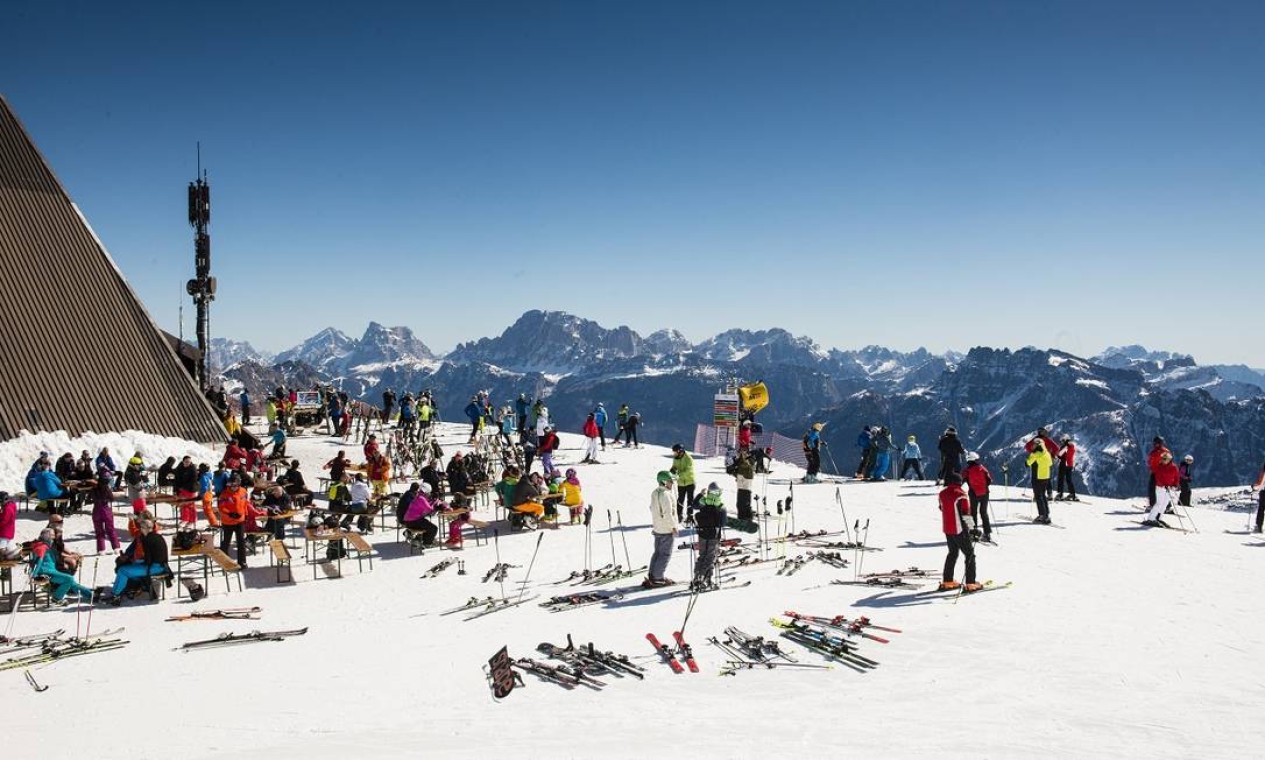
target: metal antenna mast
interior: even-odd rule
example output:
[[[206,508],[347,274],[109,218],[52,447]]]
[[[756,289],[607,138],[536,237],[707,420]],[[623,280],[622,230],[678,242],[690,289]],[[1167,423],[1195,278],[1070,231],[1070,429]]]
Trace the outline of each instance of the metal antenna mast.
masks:
[[[210,239],[207,229],[210,219],[210,187],[200,163],[200,142],[197,148],[197,179],[188,185],[188,221],[195,231],[195,278],[187,281],[186,290],[193,299],[196,309],[196,332],[200,355],[198,363],[197,382],[204,392],[208,386],[208,355],[210,348],[209,321],[209,307],[215,296],[216,280],[210,274]]]

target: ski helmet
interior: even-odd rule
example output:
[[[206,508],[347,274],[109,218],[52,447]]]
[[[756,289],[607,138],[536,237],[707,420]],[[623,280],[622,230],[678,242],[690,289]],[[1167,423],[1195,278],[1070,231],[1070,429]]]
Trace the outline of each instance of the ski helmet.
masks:
[[[1194,459],[1192,455],[1188,454],[1183,458],[1184,462],[1190,464],[1188,463],[1193,463]]]
[[[659,471],[656,476],[657,482],[661,484],[667,483],[671,483],[673,479],[672,474],[668,471]]]
[[[710,493],[719,493],[721,490],[720,486],[715,482],[710,482],[706,490]]]
[[[979,460],[979,454],[973,451],[966,454],[966,462],[975,462]]]

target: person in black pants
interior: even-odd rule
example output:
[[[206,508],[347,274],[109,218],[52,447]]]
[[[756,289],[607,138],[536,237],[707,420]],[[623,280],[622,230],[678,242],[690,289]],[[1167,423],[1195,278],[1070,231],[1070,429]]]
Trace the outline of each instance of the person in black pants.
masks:
[[[938,447],[941,457],[941,464],[936,481],[937,485],[946,481],[949,474],[960,474],[961,468],[961,458],[966,452],[953,426],[949,426],[938,441]]]
[[[1254,532],[1257,533],[1262,533],[1263,521],[1265,521],[1265,466],[1263,466],[1261,473],[1253,488],[1259,492],[1259,499]]]
[[[630,445],[635,448],[639,448],[639,443],[637,431],[641,421],[639,412],[634,412],[629,417],[625,425],[626,440],[624,446],[627,447]]]
[[[976,581],[976,561],[972,543],[972,534],[977,532],[976,518],[972,515],[968,497],[962,489],[962,479],[957,473],[948,473],[944,489],[937,495],[942,516],[942,526],[948,550],[939,591],[961,589],[965,594],[980,590],[982,586]],[[960,584],[954,580],[957,557],[961,553],[965,559],[965,573],[964,584]]]

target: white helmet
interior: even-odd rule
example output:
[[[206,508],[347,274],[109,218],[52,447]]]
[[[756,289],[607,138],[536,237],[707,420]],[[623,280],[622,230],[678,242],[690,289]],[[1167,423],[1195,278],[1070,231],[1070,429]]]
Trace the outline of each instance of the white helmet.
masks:
[[[979,461],[979,453],[971,451],[966,454],[966,461],[970,462]]]

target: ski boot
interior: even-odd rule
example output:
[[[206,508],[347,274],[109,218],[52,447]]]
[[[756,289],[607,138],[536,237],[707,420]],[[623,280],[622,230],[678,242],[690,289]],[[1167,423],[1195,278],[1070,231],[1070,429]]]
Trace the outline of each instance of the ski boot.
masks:
[[[965,584],[962,588],[962,593],[967,594],[976,592],[982,590],[983,586],[982,584],[975,582]]]
[[[942,581],[939,585],[937,591],[950,591],[960,589],[961,584],[952,580],[947,581]]]

